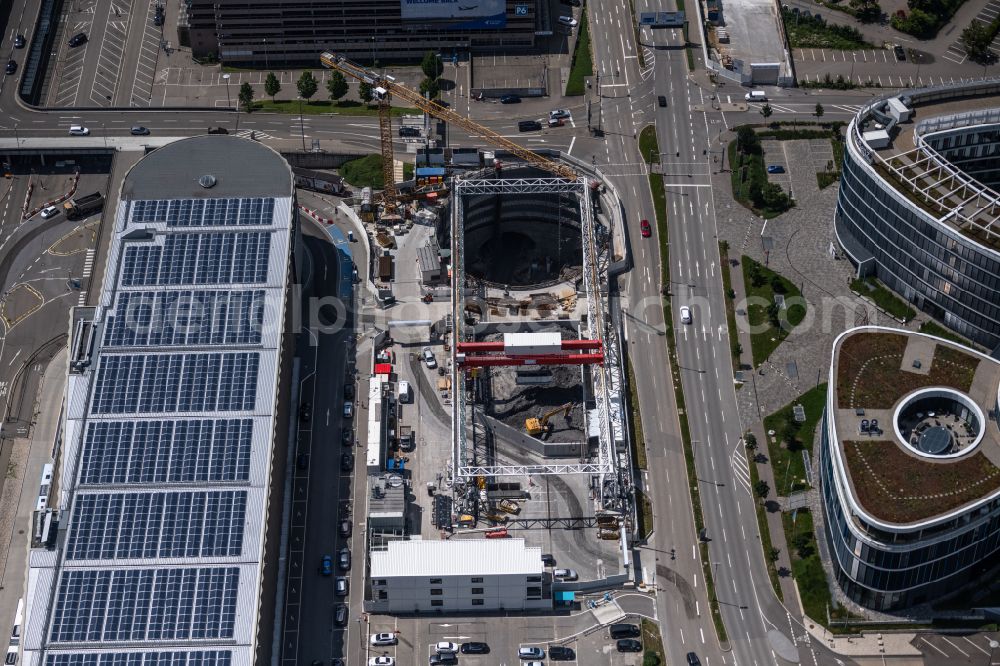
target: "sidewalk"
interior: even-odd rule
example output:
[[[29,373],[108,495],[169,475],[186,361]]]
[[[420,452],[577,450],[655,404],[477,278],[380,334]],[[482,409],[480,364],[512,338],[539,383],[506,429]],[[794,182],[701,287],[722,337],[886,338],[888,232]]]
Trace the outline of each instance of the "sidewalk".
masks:
[[[67,367],[67,353],[64,348],[54,356],[46,368],[35,397],[35,421],[30,438],[19,438],[13,441],[9,464],[0,493],[0,550],[3,554],[4,567],[0,584],[0,627],[12,627],[17,603],[24,593],[28,543],[31,532],[31,516],[36,506],[39,490],[39,481],[44,464],[51,462],[52,447],[59,425]]]

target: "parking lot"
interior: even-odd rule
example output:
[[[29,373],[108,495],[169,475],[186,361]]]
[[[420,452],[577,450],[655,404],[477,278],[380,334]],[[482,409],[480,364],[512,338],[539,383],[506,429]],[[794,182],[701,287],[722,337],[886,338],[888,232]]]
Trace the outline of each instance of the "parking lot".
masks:
[[[1000,15],[1000,0],[989,0],[974,20],[978,21],[987,26]],[[942,58],[949,60],[957,64],[964,64],[968,58],[960,39],[956,39],[949,47]],[[1000,33],[993,40],[991,44],[991,50],[995,55],[1000,55]]]
[[[911,644],[922,652],[928,665],[963,664],[986,664],[997,650],[991,650],[990,645],[991,640],[1000,640],[1000,634],[994,633],[979,633],[967,635],[955,634],[948,635],[938,634],[921,634],[915,637]]]
[[[642,652],[619,653],[606,625],[602,625],[592,611],[584,610],[557,615],[510,617],[400,618],[372,615],[357,622],[357,632],[367,643],[365,661],[383,654],[393,657],[397,664],[427,664],[438,642],[452,642],[459,645],[469,642],[486,642],[490,648],[487,654],[459,654],[459,664],[470,666],[513,666],[522,662],[518,657],[518,649],[524,647],[538,647],[545,651],[545,663],[561,663],[570,666],[601,663],[611,666],[636,666],[642,662]],[[370,635],[381,632],[396,632],[397,645],[375,646],[370,644]],[[549,659],[550,648],[559,645],[573,650],[573,658],[566,660]],[[619,616],[617,621],[640,625],[641,615]]]
[[[47,105],[63,107],[149,106],[151,101],[162,28],[154,25],[155,2],[151,0],[80,0],[67,6],[55,44],[56,56],[50,62],[53,73],[47,96]],[[82,33],[87,37],[86,43],[72,48],[68,42],[70,38]]]

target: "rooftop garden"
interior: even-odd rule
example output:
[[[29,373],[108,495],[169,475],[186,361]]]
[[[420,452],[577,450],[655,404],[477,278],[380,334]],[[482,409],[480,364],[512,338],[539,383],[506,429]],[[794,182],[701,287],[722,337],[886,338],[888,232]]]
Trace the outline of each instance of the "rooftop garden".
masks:
[[[978,358],[942,344],[936,344],[930,370],[926,375],[901,369],[903,356],[909,337],[903,334],[885,333],[860,333],[848,337],[841,343],[837,363],[838,407],[842,409],[861,407],[873,409],[888,409],[904,396],[918,389],[931,386],[947,386],[965,393],[969,391],[979,362]]]
[[[1000,486],[1000,469],[994,465],[981,453],[951,462],[929,462],[904,452],[894,441],[843,441],[843,446],[856,497],[868,513],[882,520],[897,523],[910,523],[949,511],[990,493]]]

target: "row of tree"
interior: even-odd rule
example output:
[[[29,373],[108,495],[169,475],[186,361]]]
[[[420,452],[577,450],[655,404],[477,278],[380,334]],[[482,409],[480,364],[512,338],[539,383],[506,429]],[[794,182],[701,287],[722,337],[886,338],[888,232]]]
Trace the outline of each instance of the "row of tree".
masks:
[[[341,72],[333,71],[326,83],[326,89],[330,100],[337,101],[345,97],[350,89],[347,80]],[[296,82],[296,91],[301,98],[308,101],[318,92],[319,82],[311,71],[304,71]],[[243,82],[239,90],[238,97],[240,106],[248,113],[252,112],[255,93],[253,86],[247,82]],[[273,100],[279,94],[282,88],[281,84],[275,73],[271,72],[267,76],[264,82],[264,92]],[[360,82],[358,91],[358,95],[361,101],[367,104],[373,101],[375,96],[373,86],[364,82]]]

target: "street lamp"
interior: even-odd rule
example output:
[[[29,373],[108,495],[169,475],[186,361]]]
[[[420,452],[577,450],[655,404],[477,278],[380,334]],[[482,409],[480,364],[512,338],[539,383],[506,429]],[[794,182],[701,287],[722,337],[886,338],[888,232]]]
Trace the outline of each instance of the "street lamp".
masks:
[[[996,640],[989,640],[990,653],[989,657],[990,661],[990,666],[992,666],[994,650],[1000,647],[1000,643]]]
[[[16,147],[19,147],[19,138],[17,130],[18,128],[18,123],[14,123],[14,130],[16,142]]]
[[[227,103],[227,107],[231,107],[231,101],[229,87],[229,81],[232,74],[226,73],[222,75],[222,77],[226,83]]]
[[[302,111],[302,103],[303,99],[300,94],[298,97],[299,106],[300,126],[301,139],[302,141],[302,148],[304,153],[306,151],[306,147],[304,133],[304,125]]]
[[[267,40],[265,36],[263,39],[263,47],[265,58],[265,68],[269,70],[269,56],[267,48]]]

